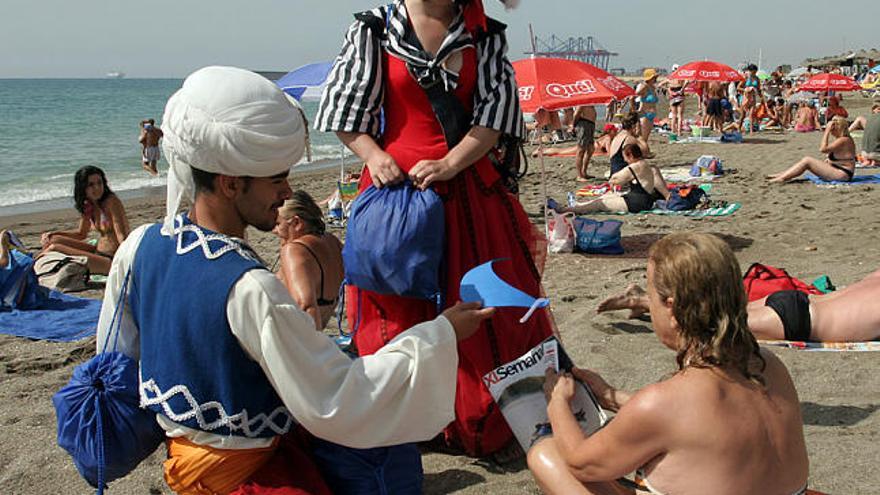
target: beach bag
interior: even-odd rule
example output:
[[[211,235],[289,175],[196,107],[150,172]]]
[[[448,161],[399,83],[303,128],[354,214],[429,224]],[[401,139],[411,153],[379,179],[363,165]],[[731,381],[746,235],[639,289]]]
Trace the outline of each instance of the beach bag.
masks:
[[[748,296],[749,301],[757,300],[779,291],[796,290],[812,295],[822,294],[822,291],[788,274],[784,269],[758,263],[754,263],[747,270],[744,275],[743,280],[744,288]]]
[[[346,283],[372,292],[432,300],[441,306],[440,275],[445,243],[445,216],[442,199],[432,190],[419,191],[408,181],[400,185],[385,187],[380,189],[370,186],[353,201],[347,225],[345,243],[342,252]]]
[[[723,163],[721,159],[712,155],[701,155],[693,165],[690,171],[690,175],[696,177],[701,176],[705,171],[713,175],[723,175]]]
[[[127,475],[141,462],[155,451],[165,438],[165,433],[159,426],[154,412],[139,407],[139,365],[137,361],[116,350],[123,305],[131,272],[126,276],[101,353],[75,368],[70,382],[52,397],[57,417],[57,443],[72,456],[77,469],[90,485],[97,488],[97,493],[102,494],[106,483]],[[112,350],[107,350],[112,336]]]
[[[550,209],[551,218],[548,221],[548,250],[552,253],[573,253],[575,244],[575,234],[572,219],[575,217],[573,213],[560,214]]]
[[[86,290],[89,276],[88,258],[84,256],[68,255],[53,251],[48,251],[37,258],[34,264],[34,270],[40,285],[62,292],[72,292]]]
[[[311,441],[312,454],[324,480],[333,492],[337,494],[382,495],[421,495],[423,488],[423,471],[420,452],[417,446],[411,443],[387,447],[361,449],[351,448],[316,438]]]
[[[691,210],[695,209],[706,196],[705,191],[697,186],[677,186],[670,190],[669,198],[664,202],[664,209],[674,211],[678,211]]]
[[[574,228],[576,233],[576,246],[578,251],[593,254],[601,254],[616,255],[625,253],[621,241],[621,232],[622,222],[617,220],[612,220],[598,221],[583,217],[576,217],[573,221]]]

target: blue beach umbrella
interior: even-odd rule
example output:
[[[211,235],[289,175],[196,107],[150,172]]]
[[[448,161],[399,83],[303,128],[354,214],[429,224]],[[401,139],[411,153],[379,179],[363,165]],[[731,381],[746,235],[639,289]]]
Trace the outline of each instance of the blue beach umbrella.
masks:
[[[276,84],[287,94],[299,101],[304,99],[311,100],[315,100],[319,99],[327,80],[333,65],[333,61],[325,61],[308,64],[295,69],[276,81]]]
[[[496,259],[480,265],[467,272],[463,277],[460,284],[460,297],[463,302],[480,302],[483,307],[520,307],[529,308],[526,314],[521,318],[520,322],[525,323],[536,309],[545,307],[549,305],[549,300],[545,298],[535,298],[512,286],[500,278],[492,268],[492,264],[503,259]]]
[[[880,73],[880,63],[869,70],[870,73]]]

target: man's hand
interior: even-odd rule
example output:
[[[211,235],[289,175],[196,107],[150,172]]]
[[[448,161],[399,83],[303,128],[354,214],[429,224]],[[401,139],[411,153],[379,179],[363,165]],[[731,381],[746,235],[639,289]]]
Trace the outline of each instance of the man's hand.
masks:
[[[380,188],[398,183],[404,179],[404,175],[391,155],[381,150],[378,150],[366,160],[366,164],[371,176],[372,182],[376,188]]]
[[[439,160],[421,160],[410,170],[409,175],[412,181],[419,189],[424,190],[428,188],[431,184],[437,181],[446,181],[452,179],[458,172],[448,161],[443,159]]]
[[[477,331],[482,321],[491,317],[495,312],[495,308],[482,308],[479,303],[474,302],[470,303],[459,303],[445,310],[442,314],[453,326],[458,341],[465,340]]]

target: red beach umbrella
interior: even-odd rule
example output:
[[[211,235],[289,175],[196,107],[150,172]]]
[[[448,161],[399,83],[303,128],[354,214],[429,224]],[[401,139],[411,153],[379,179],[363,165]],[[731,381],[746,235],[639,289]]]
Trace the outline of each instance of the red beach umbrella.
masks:
[[[615,99],[622,99],[634,95],[635,91],[624,82],[605,71],[589,64],[573,60],[552,58],[530,58],[513,62],[522,110],[527,113],[533,113],[539,109],[554,110],[582,105],[604,104]]]
[[[744,80],[744,76],[731,67],[721,63],[710,61],[696,61],[682,65],[678,69],[668,76],[669,79],[708,82],[722,82],[739,81]]]
[[[798,88],[798,91],[810,91],[819,92],[840,91],[844,92],[849,91],[858,91],[862,89],[860,85],[855,80],[850,77],[839,74],[822,73],[812,77]]]

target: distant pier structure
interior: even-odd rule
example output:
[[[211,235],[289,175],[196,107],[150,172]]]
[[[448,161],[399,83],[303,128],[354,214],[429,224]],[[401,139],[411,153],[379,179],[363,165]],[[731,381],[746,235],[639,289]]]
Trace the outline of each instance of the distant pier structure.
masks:
[[[571,37],[565,38],[559,37],[554,34],[547,38],[534,37],[535,49],[524,53],[531,55],[542,57],[565,58],[585,62],[607,71],[611,57],[616,57],[618,53],[607,51],[593,36],[581,37]]]

